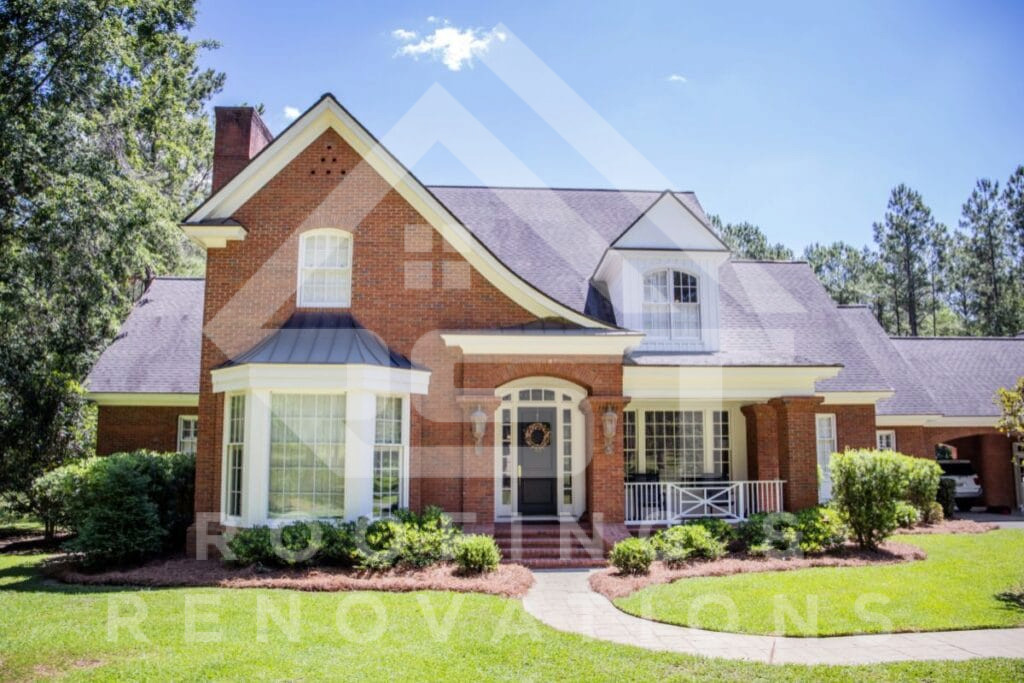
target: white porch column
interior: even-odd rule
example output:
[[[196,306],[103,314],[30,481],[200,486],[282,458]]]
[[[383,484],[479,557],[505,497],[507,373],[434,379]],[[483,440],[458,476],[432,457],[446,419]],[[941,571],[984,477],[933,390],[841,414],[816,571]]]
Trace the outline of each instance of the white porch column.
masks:
[[[271,399],[270,392],[265,390],[252,390],[246,394],[246,440],[243,467],[243,517],[246,526],[264,524],[268,518],[270,429],[270,415]]]
[[[373,448],[375,436],[376,395],[365,390],[348,390],[346,397],[345,490],[345,517],[351,519],[371,515],[373,499]]]

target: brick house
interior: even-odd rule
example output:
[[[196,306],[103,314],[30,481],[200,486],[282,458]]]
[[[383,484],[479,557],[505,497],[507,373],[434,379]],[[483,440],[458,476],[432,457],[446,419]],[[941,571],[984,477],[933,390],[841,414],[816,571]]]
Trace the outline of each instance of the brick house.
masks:
[[[156,278],[87,380],[91,397],[99,405],[98,452],[109,453],[139,447],[197,452],[196,510],[223,527],[275,524],[295,518],[381,516],[398,507],[440,506],[483,530],[508,520],[583,520],[610,541],[632,525],[708,515],[739,519],[756,511],[808,507],[829,497],[828,454],[839,449],[880,445],[927,458],[941,442],[977,464],[989,507],[1017,505],[1010,442],[994,430],[993,392],[1024,371],[1024,339],[889,339],[866,308],[836,306],[805,262],[749,262],[731,257],[693,193],[675,192],[424,186],[328,94],[274,139],[252,107],[217,108],[213,193],[181,226],[207,253],[205,279]]]

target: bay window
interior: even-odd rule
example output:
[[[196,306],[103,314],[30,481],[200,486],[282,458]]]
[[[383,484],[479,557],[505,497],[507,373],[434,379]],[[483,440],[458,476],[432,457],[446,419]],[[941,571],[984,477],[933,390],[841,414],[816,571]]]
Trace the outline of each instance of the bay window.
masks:
[[[376,397],[375,433],[373,459],[373,509],[372,513],[374,517],[390,517],[401,507],[401,496],[402,466],[404,457],[403,446],[403,410],[402,399],[397,397]]]
[[[271,399],[269,517],[303,517],[322,518],[343,517],[345,512],[345,396],[340,394],[274,394]]]
[[[225,481],[226,505],[225,510],[228,516],[239,517],[242,513],[243,468],[245,444],[245,423],[246,397],[242,395],[231,395],[228,400]]]

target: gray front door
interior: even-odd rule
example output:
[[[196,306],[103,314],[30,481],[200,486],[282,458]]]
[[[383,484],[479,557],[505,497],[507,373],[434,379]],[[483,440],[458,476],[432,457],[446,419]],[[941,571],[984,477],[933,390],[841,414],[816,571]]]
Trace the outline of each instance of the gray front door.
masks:
[[[518,513],[522,515],[554,515],[557,511],[556,491],[557,485],[556,456],[556,409],[552,407],[519,407],[518,412],[517,454],[519,470]]]

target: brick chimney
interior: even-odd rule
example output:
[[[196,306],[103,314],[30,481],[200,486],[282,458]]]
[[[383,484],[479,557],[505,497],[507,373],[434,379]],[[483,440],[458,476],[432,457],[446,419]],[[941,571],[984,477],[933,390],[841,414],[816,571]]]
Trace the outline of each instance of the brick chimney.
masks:
[[[212,191],[216,192],[238,174],[240,170],[274,138],[256,110],[252,107],[215,107],[215,140],[212,181]]]

